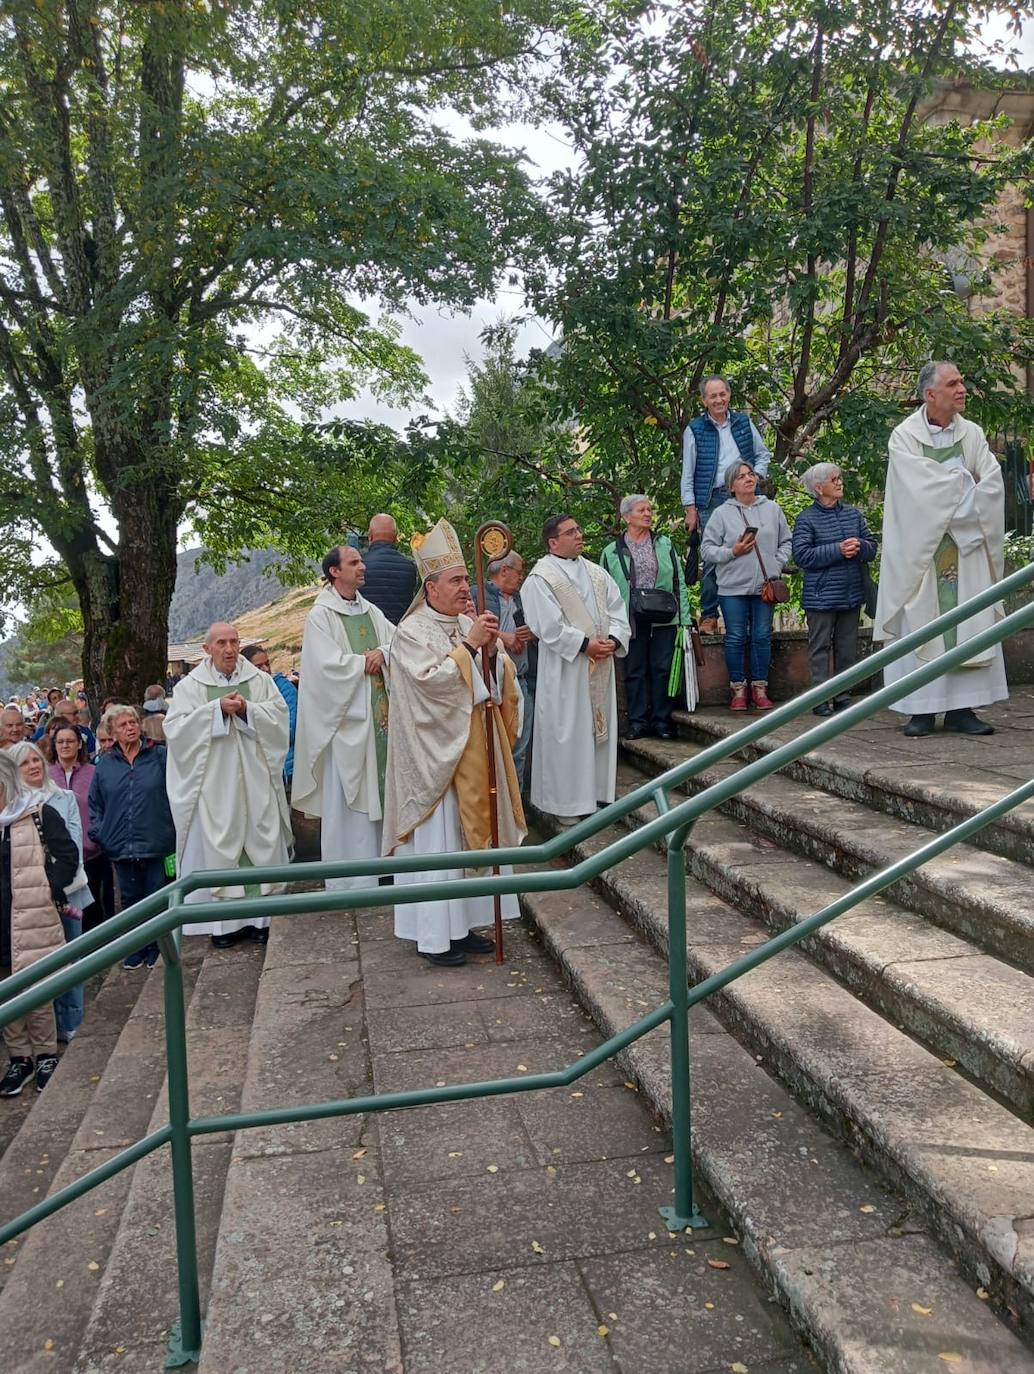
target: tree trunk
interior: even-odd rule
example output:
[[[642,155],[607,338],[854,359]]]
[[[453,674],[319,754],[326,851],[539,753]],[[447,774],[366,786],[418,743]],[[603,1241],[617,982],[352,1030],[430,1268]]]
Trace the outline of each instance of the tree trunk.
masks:
[[[167,643],[168,613],[176,577],[176,501],[161,483],[139,482],[118,493],[112,502],[120,533],[117,555],[106,555],[93,548],[75,563],[74,579],[82,610],[84,627],[83,666],[86,690],[94,710],[107,696],[120,696],[134,704],[142,702],[147,685],[166,680],[168,658]]]

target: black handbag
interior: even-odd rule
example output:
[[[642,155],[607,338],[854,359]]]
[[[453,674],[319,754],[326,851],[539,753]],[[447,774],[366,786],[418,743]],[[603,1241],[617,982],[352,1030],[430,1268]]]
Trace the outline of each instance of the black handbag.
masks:
[[[635,584],[635,563],[630,557],[626,560],[626,547],[623,536],[617,543],[617,552],[629,584],[629,614],[653,625],[668,624],[679,619],[680,607],[677,597],[672,593],[659,588],[638,588]],[[678,586],[677,566],[673,549],[671,550],[673,585]]]

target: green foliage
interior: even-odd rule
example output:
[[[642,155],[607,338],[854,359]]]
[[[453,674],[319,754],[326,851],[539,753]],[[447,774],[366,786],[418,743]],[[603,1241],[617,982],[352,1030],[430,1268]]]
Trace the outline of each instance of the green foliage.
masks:
[[[0,483],[0,520],[21,540],[47,538],[73,580],[86,618],[87,672],[107,689],[145,684],[159,670],[178,525],[186,518],[223,550],[265,523],[293,555],[307,552],[316,536],[301,513],[345,507],[353,451],[330,454],[322,479],[304,460],[289,479],[300,424],[367,385],[403,404],[421,394],[420,362],[363,303],[439,302],[463,308],[490,291],[498,271],[537,210],[518,156],[484,138],[456,139],[444,130],[443,115],[458,108],[475,124],[505,119],[526,86],[554,8],[547,0],[520,0],[503,8],[482,1],[322,0],[297,7],[278,0],[231,0],[209,5],[182,0],[11,0],[0,18],[0,427],[6,460]],[[24,579],[4,560],[0,596],[24,594]],[[299,514],[275,504],[299,500]]]
[[[25,619],[18,626],[14,638],[5,655],[4,673],[7,678],[23,688],[61,686],[80,677],[83,636],[83,622],[77,600],[70,586],[66,585],[38,595]]]

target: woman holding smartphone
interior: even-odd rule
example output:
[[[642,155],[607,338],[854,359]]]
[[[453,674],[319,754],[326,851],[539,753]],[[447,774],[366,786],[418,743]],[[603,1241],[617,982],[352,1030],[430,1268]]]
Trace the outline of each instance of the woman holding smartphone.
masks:
[[[779,505],[757,492],[758,478],[751,464],[744,461],[730,467],[725,477],[729,499],[711,517],[704,530],[700,550],[701,560],[715,564],[720,605],[725,625],[724,649],[730,688],[729,710],[745,712],[750,704],[759,711],[773,707],[767,692],[771,645],[773,605],[761,596],[766,579],[778,578],[790,557],[792,538],[789,525]],[[745,668],[745,649],[750,639],[749,694]]]

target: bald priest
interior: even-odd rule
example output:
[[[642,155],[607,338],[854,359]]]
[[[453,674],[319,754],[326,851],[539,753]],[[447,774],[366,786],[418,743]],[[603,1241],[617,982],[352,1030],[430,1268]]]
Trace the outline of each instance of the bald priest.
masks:
[[[453,526],[443,519],[425,536],[415,536],[412,545],[422,583],[391,644],[391,699],[385,791],[384,852],[389,855],[434,855],[491,847],[486,711],[493,712],[500,846],[519,846],[527,831],[511,752],[520,729],[521,697],[513,664],[500,646],[497,617],[488,612],[472,618],[462,612],[471,594],[464,556]],[[395,935],[415,942],[419,953],[435,965],[464,964],[467,954],[491,952],[495,942],[473,931],[493,918],[492,898],[466,898],[395,905]],[[415,882],[462,878],[462,869],[395,876],[396,888]],[[484,683],[480,660],[482,646],[488,647],[492,662],[492,689]],[[504,917],[518,916],[516,897],[503,898]]]

